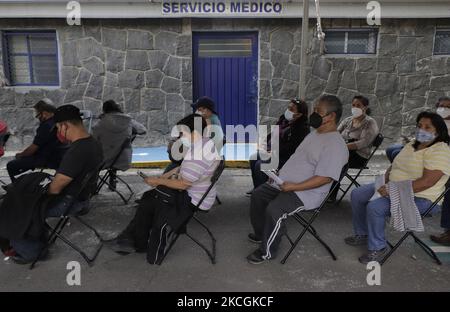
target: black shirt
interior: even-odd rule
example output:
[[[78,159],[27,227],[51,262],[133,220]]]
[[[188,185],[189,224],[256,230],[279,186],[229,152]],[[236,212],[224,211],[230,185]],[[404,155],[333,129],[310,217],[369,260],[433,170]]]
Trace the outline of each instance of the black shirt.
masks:
[[[90,173],[99,168],[103,160],[102,148],[99,142],[91,137],[80,139],[72,143],[63,158],[57,172],[72,178],[73,180],[67,185],[63,191],[63,195],[70,195],[75,197],[79,200],[85,200],[89,198],[89,194],[91,190],[91,186],[96,182],[97,177],[96,172],[92,177],[84,189],[80,190],[82,182],[86,174]]]
[[[37,128],[35,138],[34,136],[33,144],[37,145],[39,148],[36,153],[35,156],[43,160],[42,166],[51,165],[48,167],[57,167],[63,155],[65,150],[65,146],[57,139],[56,132],[57,131],[53,117],[52,117],[40,123],[39,127]]]

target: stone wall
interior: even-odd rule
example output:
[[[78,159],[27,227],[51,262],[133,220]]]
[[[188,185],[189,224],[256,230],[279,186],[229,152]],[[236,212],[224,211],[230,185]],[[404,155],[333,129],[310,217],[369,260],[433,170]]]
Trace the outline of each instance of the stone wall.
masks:
[[[0,88],[0,117],[8,122],[15,135],[10,142],[18,148],[30,142],[36,125],[31,106],[42,97],[49,97],[58,105],[70,103],[100,113],[102,101],[113,99],[122,105],[125,111],[147,126],[149,134],[136,143],[140,145],[164,145],[170,129],[177,120],[191,111],[189,105],[192,101],[192,31],[259,31],[260,44],[259,117],[262,124],[272,123],[284,110],[288,99],[297,96],[298,90],[301,37],[301,21],[281,19],[261,20],[239,19],[169,19],[165,20],[82,20],[82,26],[67,26],[63,20],[0,20],[0,29],[57,29],[60,57],[60,88]],[[383,20],[379,30],[379,50],[376,56],[354,57],[331,57],[319,54],[319,44],[314,38],[308,47],[307,74],[307,101],[315,101],[322,93],[334,94],[340,97],[345,105],[345,115],[349,115],[352,96],[358,94],[366,95],[370,99],[373,115],[378,121],[385,135],[395,140],[401,134],[409,134],[415,117],[419,111],[432,107],[439,96],[450,95],[450,61],[448,57],[432,56],[434,31],[436,26],[449,26],[449,20],[430,20]],[[325,20],[324,27],[367,27],[362,20]],[[313,20],[309,36],[313,37]],[[0,61],[0,73],[4,71]]]

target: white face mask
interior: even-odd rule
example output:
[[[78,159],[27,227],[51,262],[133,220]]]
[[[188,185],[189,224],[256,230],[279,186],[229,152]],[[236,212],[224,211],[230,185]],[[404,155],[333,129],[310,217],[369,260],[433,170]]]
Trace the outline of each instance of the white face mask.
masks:
[[[197,114],[203,116],[203,112],[199,110],[196,110],[195,114]]]
[[[294,117],[294,113],[292,112],[288,109],[287,109],[284,114],[284,118],[285,116],[286,120],[291,121]]]
[[[352,107],[352,115],[354,118],[358,118],[358,117],[362,116],[363,112],[362,109],[356,107]]]
[[[446,118],[450,116],[450,108],[444,107],[438,107],[436,111],[438,115],[439,115],[443,118],[445,119]]]

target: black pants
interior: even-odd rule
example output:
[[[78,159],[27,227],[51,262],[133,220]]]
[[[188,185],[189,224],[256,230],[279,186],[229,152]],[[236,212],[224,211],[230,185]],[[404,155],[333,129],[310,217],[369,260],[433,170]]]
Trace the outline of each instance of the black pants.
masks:
[[[367,159],[361,156],[354,150],[350,151],[349,152],[349,160],[348,162],[349,168],[354,168],[358,169],[363,167],[366,163]],[[334,201],[336,198],[339,191],[340,185],[341,184],[335,181],[332,185],[332,189],[337,183],[338,185],[331,195],[330,200]]]

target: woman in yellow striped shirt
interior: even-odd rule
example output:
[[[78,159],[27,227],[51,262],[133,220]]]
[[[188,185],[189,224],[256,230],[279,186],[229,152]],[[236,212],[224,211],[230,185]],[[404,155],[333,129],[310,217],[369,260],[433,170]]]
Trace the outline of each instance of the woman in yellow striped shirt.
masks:
[[[385,185],[376,191],[383,197],[369,201],[375,192],[374,184],[365,185],[357,188],[351,193],[351,203],[353,215],[353,223],[354,235],[345,239],[346,243],[353,246],[368,244],[368,252],[359,258],[360,263],[367,263],[371,261],[380,261],[388,251],[385,236],[385,220],[390,214],[390,202],[387,184],[390,181],[411,181],[416,205],[422,214],[439,196],[445,189],[445,185],[450,175],[450,149],[448,145],[450,140],[446,125],[442,117],[432,112],[421,112],[416,119],[417,128],[415,140],[406,145],[398,155],[385,175]],[[436,206],[437,211],[440,206]]]

